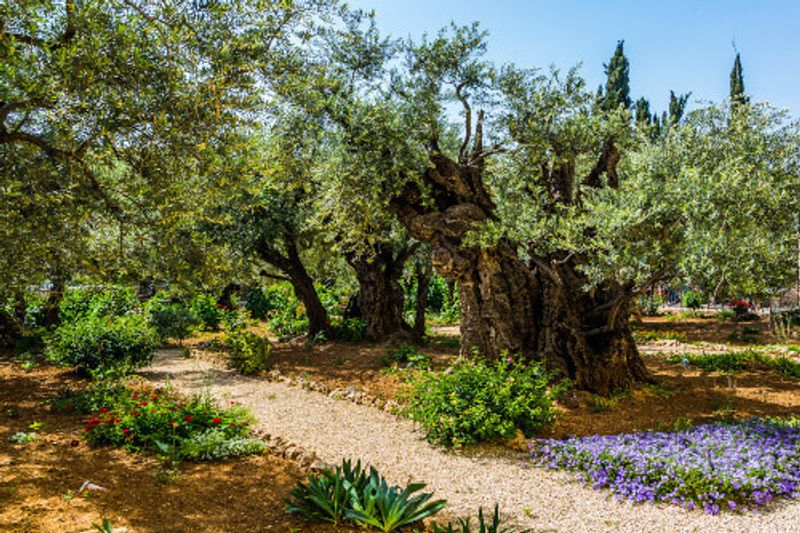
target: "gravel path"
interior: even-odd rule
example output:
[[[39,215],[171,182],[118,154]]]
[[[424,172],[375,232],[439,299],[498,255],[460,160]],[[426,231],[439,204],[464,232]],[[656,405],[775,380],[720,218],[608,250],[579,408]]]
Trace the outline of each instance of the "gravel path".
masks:
[[[638,505],[617,502],[605,493],[592,490],[574,482],[568,474],[522,466],[520,455],[489,448],[462,454],[431,447],[411,423],[374,408],[342,400],[334,400],[322,394],[280,383],[245,377],[205,361],[183,358],[179,351],[160,351],[152,365],[140,374],[157,385],[167,384],[184,393],[209,392],[221,400],[237,401],[249,407],[258,420],[257,428],[314,452],[325,462],[338,463],[343,458],[352,458],[373,465],[393,483],[424,481],[436,497],[448,499],[447,513],[463,516],[476,513],[479,506],[490,508],[499,502],[501,512],[514,522],[537,531],[593,532],[608,531],[640,532],[661,531],[800,532],[800,502],[781,502],[762,515],[736,515],[729,513],[714,517],[672,506]]]

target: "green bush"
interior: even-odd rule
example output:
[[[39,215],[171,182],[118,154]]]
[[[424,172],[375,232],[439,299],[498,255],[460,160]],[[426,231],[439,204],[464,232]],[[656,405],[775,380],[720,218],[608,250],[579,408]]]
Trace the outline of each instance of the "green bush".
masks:
[[[302,336],[308,332],[308,320],[304,304],[296,297],[292,285],[288,282],[281,282],[270,285],[264,293],[269,304],[269,310],[267,314],[268,322],[268,328],[282,340]],[[340,300],[331,290],[320,284],[313,284],[323,306],[332,317],[340,313]],[[343,334],[357,334],[355,330]]]
[[[334,338],[338,340],[354,342],[359,342],[365,340],[366,328],[366,323],[364,320],[356,318],[349,318],[345,319],[336,319],[332,321],[332,325],[334,332]]]
[[[270,303],[261,287],[253,287],[248,293],[246,299],[246,307],[253,319],[261,320],[265,319],[270,309]]]
[[[306,482],[299,482],[287,502],[286,513],[298,513],[307,521],[326,521],[337,525],[343,520],[351,520],[362,526],[371,526],[385,532],[394,531],[402,527],[416,523],[439,512],[446,504],[445,500],[430,501],[432,494],[415,494],[424,488],[425,484],[411,484],[404,488],[389,485],[383,477],[373,468],[367,473],[358,461],[354,467],[346,459],[341,467],[311,475]]]
[[[701,292],[696,290],[689,290],[684,292],[682,296],[682,302],[685,307],[695,310],[699,309],[702,305],[703,301]]]
[[[155,348],[158,344],[158,336],[145,317],[140,315],[116,316],[99,316],[91,314],[72,323],[65,323],[55,330],[48,348],[50,357],[59,363],[91,369],[109,366],[128,366],[134,368],[144,366],[152,360]]]
[[[531,436],[541,429],[551,426],[556,416],[553,400],[558,391],[547,387],[550,376],[539,363],[515,363],[508,361],[486,362],[482,360],[459,362],[446,372],[422,371],[412,378],[408,388],[402,395],[407,401],[405,414],[420,423],[425,430],[429,441],[447,446],[458,446],[480,442],[512,438],[518,428],[527,436]]]
[[[187,337],[194,328],[200,325],[200,321],[183,303],[171,301],[166,295],[158,294],[147,303],[145,308],[150,324],[164,341],[171,339],[179,341]]]
[[[194,297],[190,303],[190,309],[192,314],[201,322],[203,329],[211,331],[215,331],[219,329],[220,323],[223,317],[223,312],[221,308],[217,306],[216,298],[208,294],[199,294]]]
[[[639,306],[645,316],[653,316],[657,315],[661,306],[665,303],[666,299],[662,294],[656,293],[654,293],[641,296],[639,299]]]
[[[477,530],[472,528],[471,518],[459,519],[456,525],[449,523],[443,527],[434,522],[432,525],[432,533],[525,533],[529,530],[516,530],[502,526],[499,514],[499,507],[496,503],[491,520],[483,515],[483,509],[479,507],[478,518],[476,526]]]
[[[420,369],[430,367],[432,363],[431,359],[420,351],[417,347],[406,345],[400,345],[395,348],[388,350],[386,354],[382,356],[380,362],[382,366],[389,366],[395,364],[408,368],[415,368]]]
[[[59,311],[59,318],[62,323],[73,323],[90,315],[101,316],[123,316],[132,312],[139,304],[135,290],[127,287],[114,287],[105,289],[91,288],[74,288],[67,290],[60,304]]]
[[[227,409],[218,408],[210,397],[198,396],[185,400],[166,393],[125,389],[124,393],[112,399],[110,403],[101,407],[86,423],[85,434],[87,441],[94,446],[106,445],[121,446],[133,451],[147,450],[157,452],[176,460],[187,459],[204,460],[263,451],[263,443],[258,444],[246,439],[253,417],[243,408],[237,405]]]
[[[225,339],[225,345],[230,355],[230,365],[243,374],[255,374],[267,370],[269,366],[269,362],[272,346],[267,339],[256,334],[242,330],[234,330],[227,333]]]

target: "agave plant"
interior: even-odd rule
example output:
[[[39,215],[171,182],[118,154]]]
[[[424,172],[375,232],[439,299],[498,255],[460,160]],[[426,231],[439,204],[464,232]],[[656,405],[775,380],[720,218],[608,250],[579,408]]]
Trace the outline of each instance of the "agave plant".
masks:
[[[479,508],[477,529],[473,529],[470,518],[464,519],[459,519],[458,524],[454,525],[450,523],[443,527],[435,523],[432,526],[432,533],[525,533],[531,530],[515,530],[505,527],[501,527],[499,515],[499,508],[496,503],[491,521],[489,523],[484,516],[482,508]]]
[[[439,512],[446,504],[445,500],[428,501],[433,497],[430,493],[415,494],[426,486],[422,484],[411,484],[405,488],[389,486],[384,478],[372,467],[368,482],[359,490],[352,490],[351,495],[351,508],[346,511],[345,517],[365,525],[374,527],[384,532],[394,531],[400,527],[414,523]]]
[[[361,491],[368,484],[369,476],[362,468],[359,460],[354,467],[349,460],[344,460],[342,465],[337,467],[333,470],[328,469],[324,470],[318,475],[310,475],[306,482],[299,481],[291,494],[291,498],[287,501],[286,512],[299,514],[308,521],[325,521],[337,524],[345,517],[345,511],[348,509],[352,491]]]

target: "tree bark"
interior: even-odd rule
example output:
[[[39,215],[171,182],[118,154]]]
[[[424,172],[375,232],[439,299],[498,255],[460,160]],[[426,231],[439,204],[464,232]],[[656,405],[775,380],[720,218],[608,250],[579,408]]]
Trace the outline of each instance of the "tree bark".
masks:
[[[466,355],[476,350],[485,357],[499,358],[509,354],[518,354],[526,359],[544,361],[548,368],[573,380],[579,388],[603,394],[649,378],[636,348],[628,322],[630,315],[630,296],[623,287],[608,283],[587,292],[583,289],[587,281],[578,271],[580,258],[566,252],[547,257],[533,257],[529,264],[521,260],[514,243],[502,237],[492,247],[482,248],[464,243],[467,234],[495,216],[495,207],[482,182],[480,166],[457,163],[442,155],[435,155],[430,158],[434,166],[425,173],[424,180],[431,190],[431,201],[424,201],[417,184],[409,183],[401,194],[392,200],[392,210],[414,238],[431,243],[433,266],[437,272],[458,284],[462,315],[461,328],[461,353]]]
[[[395,254],[389,244],[379,245],[372,253],[347,254],[346,258],[355,271],[359,283],[358,306],[366,325],[365,335],[368,340],[378,342],[412,340],[416,338],[415,332],[406,322],[403,315],[404,305],[404,292],[400,282],[405,262],[414,250],[406,245]]]
[[[428,295],[432,273],[432,264],[427,260],[423,262],[419,260],[415,266],[415,277],[417,282],[416,293],[414,331],[417,338],[422,338],[425,334],[426,314],[425,316],[428,300]]]
[[[300,257],[296,244],[292,235],[287,233],[284,238],[285,253],[279,253],[268,243],[262,239],[256,243],[256,251],[261,259],[284,272],[289,279],[296,296],[304,305],[309,322],[309,328],[308,333],[309,337],[313,337],[319,333],[324,333],[330,337],[332,332],[329,316],[319,297],[314,286],[313,278],[309,275]]]

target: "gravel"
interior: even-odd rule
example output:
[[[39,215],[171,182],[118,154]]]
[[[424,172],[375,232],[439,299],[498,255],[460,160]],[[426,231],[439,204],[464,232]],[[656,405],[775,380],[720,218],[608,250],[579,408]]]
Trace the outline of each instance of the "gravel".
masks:
[[[281,383],[242,376],[210,362],[184,358],[178,350],[163,350],[151,365],[140,374],[157,385],[168,384],[183,393],[207,392],[224,401],[237,401],[249,407],[258,420],[256,429],[316,453],[321,460],[335,464],[348,457],[374,466],[392,483],[425,482],[436,497],[448,499],[447,517],[474,515],[480,505],[489,510],[498,502],[502,513],[511,523],[537,531],[598,532],[603,531],[632,532],[659,531],[682,532],[697,531],[742,532],[800,532],[800,501],[777,502],[760,515],[724,513],[719,516],[709,516],[700,511],[691,512],[672,505],[636,504],[616,501],[605,492],[595,491],[576,482],[571,474],[547,471],[527,465],[526,456],[502,448],[476,447],[466,452],[446,450],[430,446],[412,422],[400,419],[376,408],[330,398],[326,395]]]

